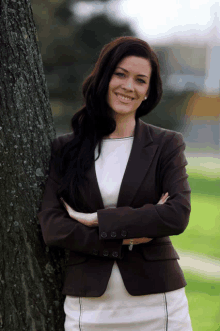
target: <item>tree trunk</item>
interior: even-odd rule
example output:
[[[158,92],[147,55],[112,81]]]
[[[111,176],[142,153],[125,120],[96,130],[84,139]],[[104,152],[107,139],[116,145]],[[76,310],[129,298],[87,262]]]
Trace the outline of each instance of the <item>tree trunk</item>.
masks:
[[[63,330],[64,317],[63,308],[63,298],[61,294],[62,280],[63,275],[61,266],[65,263],[65,251],[45,247],[42,237],[40,226],[36,215],[39,209],[49,164],[51,140],[55,138],[55,131],[49,101],[49,97],[43,70],[42,62],[37,43],[36,31],[31,8],[30,0],[0,0],[0,108],[1,112],[0,127],[0,257],[0,330],[7,331],[42,331]]]

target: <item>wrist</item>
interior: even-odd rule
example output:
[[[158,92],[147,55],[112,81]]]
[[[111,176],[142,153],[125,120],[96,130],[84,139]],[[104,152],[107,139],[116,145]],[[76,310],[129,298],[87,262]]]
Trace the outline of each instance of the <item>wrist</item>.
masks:
[[[94,226],[98,226],[99,225],[98,220],[98,216],[97,212],[92,214],[93,220],[93,224]]]

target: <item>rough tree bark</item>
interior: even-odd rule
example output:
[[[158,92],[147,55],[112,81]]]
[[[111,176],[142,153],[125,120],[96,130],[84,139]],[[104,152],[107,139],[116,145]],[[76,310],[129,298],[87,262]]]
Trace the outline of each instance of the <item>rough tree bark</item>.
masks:
[[[37,43],[36,31],[31,8],[30,0],[0,0],[0,140],[0,299],[0,330],[7,331],[45,331],[62,331],[64,318],[63,307],[63,297],[60,293],[62,280],[62,266],[65,262],[65,252],[57,249],[50,249],[44,245],[38,220],[36,215],[40,206],[43,191],[49,165],[51,140],[56,136],[49,101],[49,97],[44,76],[42,62]]]

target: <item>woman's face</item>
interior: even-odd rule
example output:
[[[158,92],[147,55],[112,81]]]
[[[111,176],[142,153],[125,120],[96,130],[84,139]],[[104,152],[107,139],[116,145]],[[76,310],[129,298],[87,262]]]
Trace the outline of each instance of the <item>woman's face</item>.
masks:
[[[127,115],[131,114],[134,118],[137,109],[140,105],[145,99],[148,94],[149,86],[150,82],[151,72],[152,71],[150,61],[144,58],[139,57],[135,56],[128,56],[119,62],[110,80],[108,89],[107,98],[108,105],[118,114],[123,115]]]

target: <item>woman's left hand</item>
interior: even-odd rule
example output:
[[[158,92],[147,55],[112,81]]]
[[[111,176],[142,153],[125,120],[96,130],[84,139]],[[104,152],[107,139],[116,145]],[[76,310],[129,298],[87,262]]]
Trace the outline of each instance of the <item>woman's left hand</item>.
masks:
[[[98,217],[97,212],[93,213],[84,213],[78,212],[71,208],[63,199],[64,198],[60,198],[60,199],[64,205],[70,217],[85,225],[89,227],[93,227],[98,226]]]

